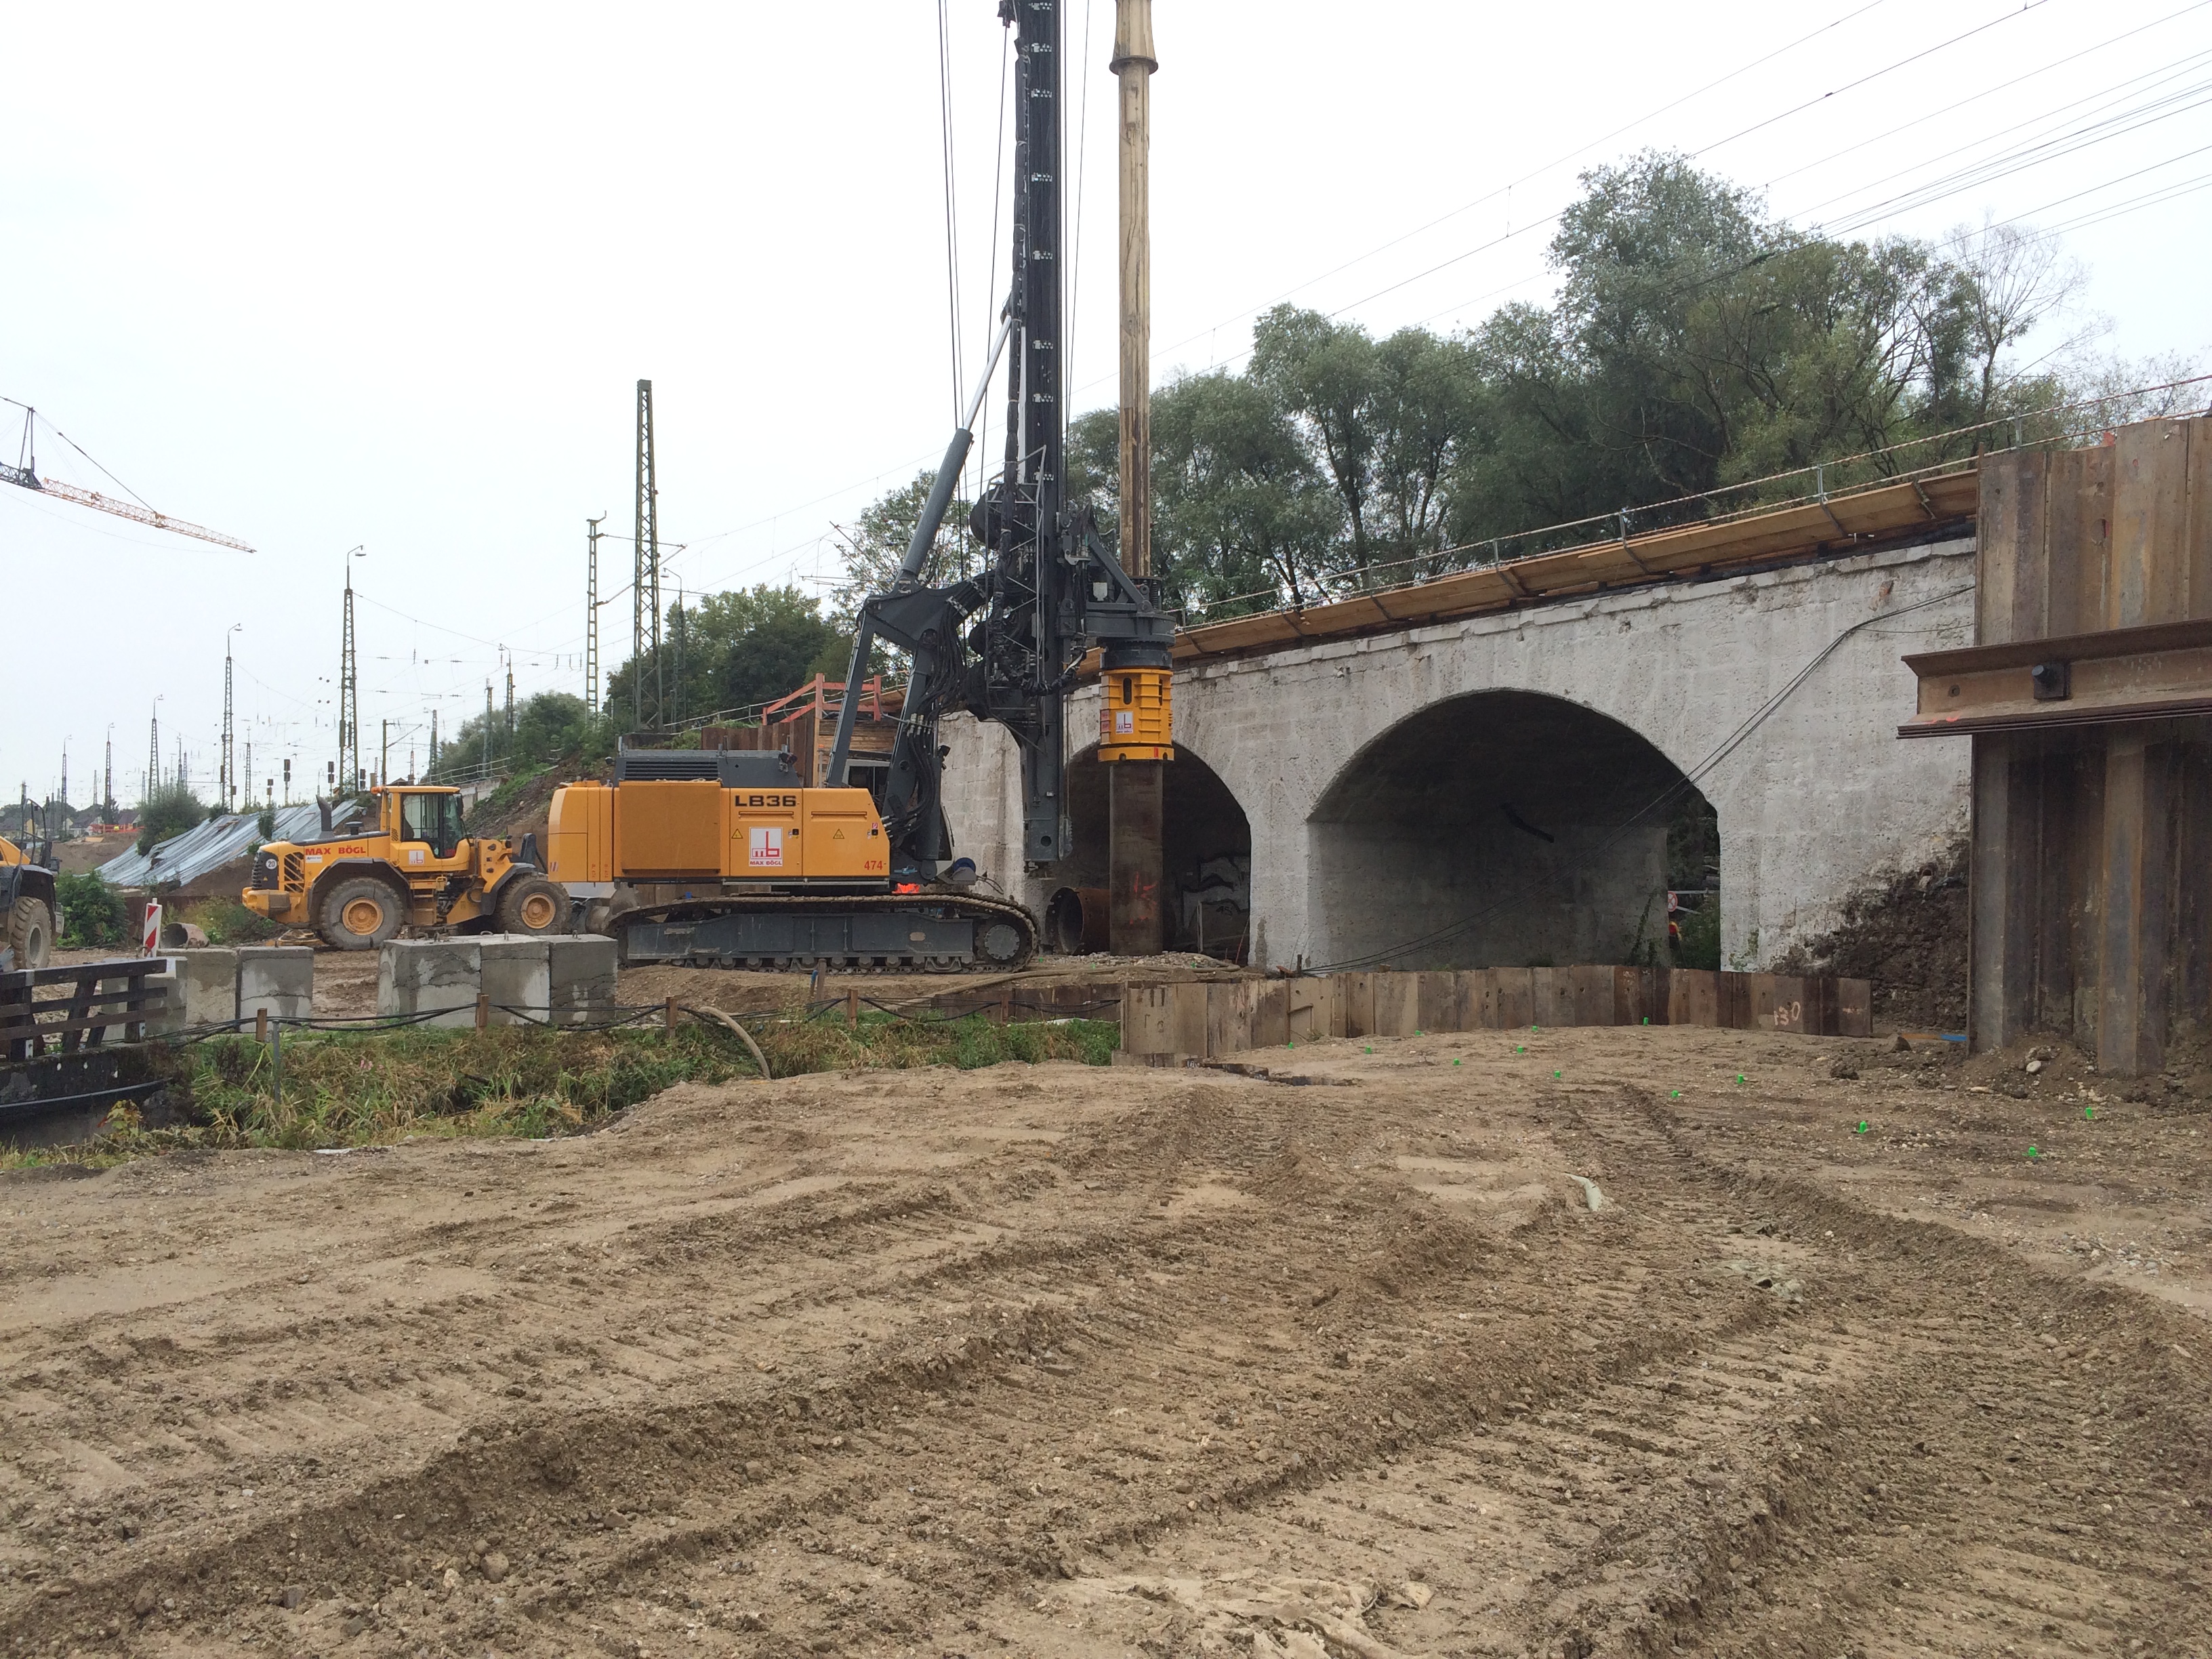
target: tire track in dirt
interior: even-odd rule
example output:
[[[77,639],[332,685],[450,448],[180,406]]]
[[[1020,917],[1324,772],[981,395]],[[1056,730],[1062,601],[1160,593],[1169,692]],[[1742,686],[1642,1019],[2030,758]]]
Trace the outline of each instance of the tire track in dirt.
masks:
[[[94,1528],[139,1522],[140,1537],[99,1551],[3,1465],[0,1503],[40,1553],[38,1582],[0,1575],[0,1623],[33,1641],[198,1656],[255,1642],[360,1653],[1175,1652],[1568,1654],[1937,1652],[2189,1651],[2203,1609],[2206,1393],[2183,1357],[2201,1326],[2130,1294],[2041,1272],[2002,1248],[1932,1223],[1901,1223],[1785,1170],[1774,1139],[1717,1137],[1644,1091],[1446,1077],[1403,1063],[1352,1091],[1120,1073],[1109,1107],[1071,1112],[1040,1091],[982,1087],[993,1116],[963,1121],[942,1100],[893,1124],[851,1083],[750,1099],[805,1121],[810,1145],[726,1168],[701,1152],[714,1094],[639,1116],[635,1144],[601,1166],[606,1213],[505,1235],[509,1273],[550,1239],[556,1266],[490,1302],[386,1313],[176,1368],[187,1408],[264,1368],[267,1437],[292,1423],[272,1391],[354,1362],[347,1345],[387,1341],[394,1364],[459,1378],[439,1423],[360,1455],[246,1455],[98,1499]],[[147,1328],[119,1316],[57,1350],[71,1367]],[[67,1425],[89,1452],[118,1450],[91,1401]],[[1567,1172],[1596,1175],[1620,1207],[1589,1214]],[[55,1444],[45,1418],[23,1436],[39,1458]],[[297,1609],[267,1604],[284,1583],[307,1591]],[[567,1283],[571,1239],[589,1284]]]

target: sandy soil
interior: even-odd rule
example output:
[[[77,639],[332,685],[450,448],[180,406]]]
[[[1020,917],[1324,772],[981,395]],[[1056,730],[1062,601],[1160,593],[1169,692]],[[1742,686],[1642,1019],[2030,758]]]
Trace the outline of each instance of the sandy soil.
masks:
[[[1223,1073],[1062,1066],[826,1077],[670,1091],[596,1136],[544,1144],[416,1143],[374,1153],[172,1156],[95,1176],[0,1180],[1,1626],[10,1651],[413,1654],[1408,1655],[2201,1655],[2212,1651],[2208,1118],[2176,1096],[2131,1103],[2060,1066],[2012,1099],[1967,1069],[1863,1043],[1641,1028],[1328,1043],[1252,1057],[1304,1086]]]

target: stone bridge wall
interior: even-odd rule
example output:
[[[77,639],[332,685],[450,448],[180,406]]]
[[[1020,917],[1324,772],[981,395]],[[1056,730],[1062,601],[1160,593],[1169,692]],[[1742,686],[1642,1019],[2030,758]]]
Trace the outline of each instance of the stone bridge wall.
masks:
[[[1627,914],[1664,847],[1651,826],[1626,839],[1563,828],[1547,848],[1522,844],[1490,818],[1433,821],[1411,810],[1424,781],[1407,775],[1410,752],[1441,792],[1497,761],[1494,748],[1534,708],[1599,742],[1524,741],[1513,776],[1536,768],[1551,777],[1494,788],[1568,788],[1577,782],[1577,754],[1641,754],[1644,769],[1692,774],[1719,818],[1723,966],[1753,969],[1834,923],[1841,898],[1879,869],[1919,864],[1966,826],[1967,744],[1898,740],[1895,728],[1913,712],[1915,686],[1900,655],[1972,642],[1973,542],[1960,539],[1749,574],[1602,593],[1443,623],[1189,665],[1175,680],[1176,741],[1210,764],[1242,806],[1251,828],[1252,961],[1328,964],[1391,942],[1380,936],[1467,906],[1510,857],[1611,861],[1586,881],[1590,916]],[[961,717],[947,723],[947,808],[957,850],[1035,907],[1060,883],[1020,870],[1018,765],[1010,739]],[[1620,948],[1586,919],[1567,951],[1586,960]],[[1396,793],[1368,795],[1365,780],[1383,753],[1395,755]],[[1070,708],[1071,732],[1096,730],[1096,686]],[[1482,965],[1412,950],[1389,963],[1404,968]],[[1608,757],[1580,771],[1617,774],[1629,762]],[[1490,955],[1504,961],[1520,947],[1502,935]],[[1462,794],[1493,787],[1475,776]]]

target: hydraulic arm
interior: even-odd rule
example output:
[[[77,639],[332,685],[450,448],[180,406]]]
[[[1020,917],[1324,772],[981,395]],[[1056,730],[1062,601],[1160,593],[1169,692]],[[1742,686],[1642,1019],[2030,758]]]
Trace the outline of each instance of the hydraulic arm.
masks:
[[[1033,866],[1054,864],[1069,852],[1065,788],[1066,695],[1086,651],[1103,646],[1109,684],[1101,754],[1140,747],[1147,758],[1170,757],[1169,672],[1173,621],[1159,611],[1157,580],[1132,578],[1103,542],[1089,510],[1065,503],[1060,161],[1061,17],[1057,0],[1001,0],[1000,18],[1016,28],[1013,278],[996,345],[964,422],[952,438],[892,589],[863,602],[848,684],[860,683],[878,639],[909,653],[913,673],[881,804],[895,878],[933,879],[951,849],[942,811],[939,720],[956,708],[1006,726],[1020,744],[1025,860]],[[970,528],[988,555],[979,574],[937,586],[921,580],[967,456],[989,377],[1008,349],[1006,446],[1002,467],[971,511]],[[845,783],[856,699],[846,699],[826,782]]]

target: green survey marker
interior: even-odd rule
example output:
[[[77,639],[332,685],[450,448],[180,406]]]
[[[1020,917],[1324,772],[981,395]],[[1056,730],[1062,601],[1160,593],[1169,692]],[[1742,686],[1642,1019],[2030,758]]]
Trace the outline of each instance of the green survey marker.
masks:
[[[2085,1119],[2094,1121],[2095,1115],[2095,1109],[2094,1105],[2085,1107],[2083,1115]]]
[[[1736,1081],[1740,1085],[1747,1082],[1747,1078],[1746,1074],[1739,1073]]]
[[[1677,1099],[1680,1098],[1680,1091],[1676,1090],[1672,1091],[1670,1097]]]
[[[1555,1079],[1559,1079],[1563,1073],[1559,1070],[1555,1069],[1553,1074]]]
[[[1854,1133],[1863,1134],[1869,1132],[1870,1126],[1867,1121],[1862,1120],[1856,1127]]]

